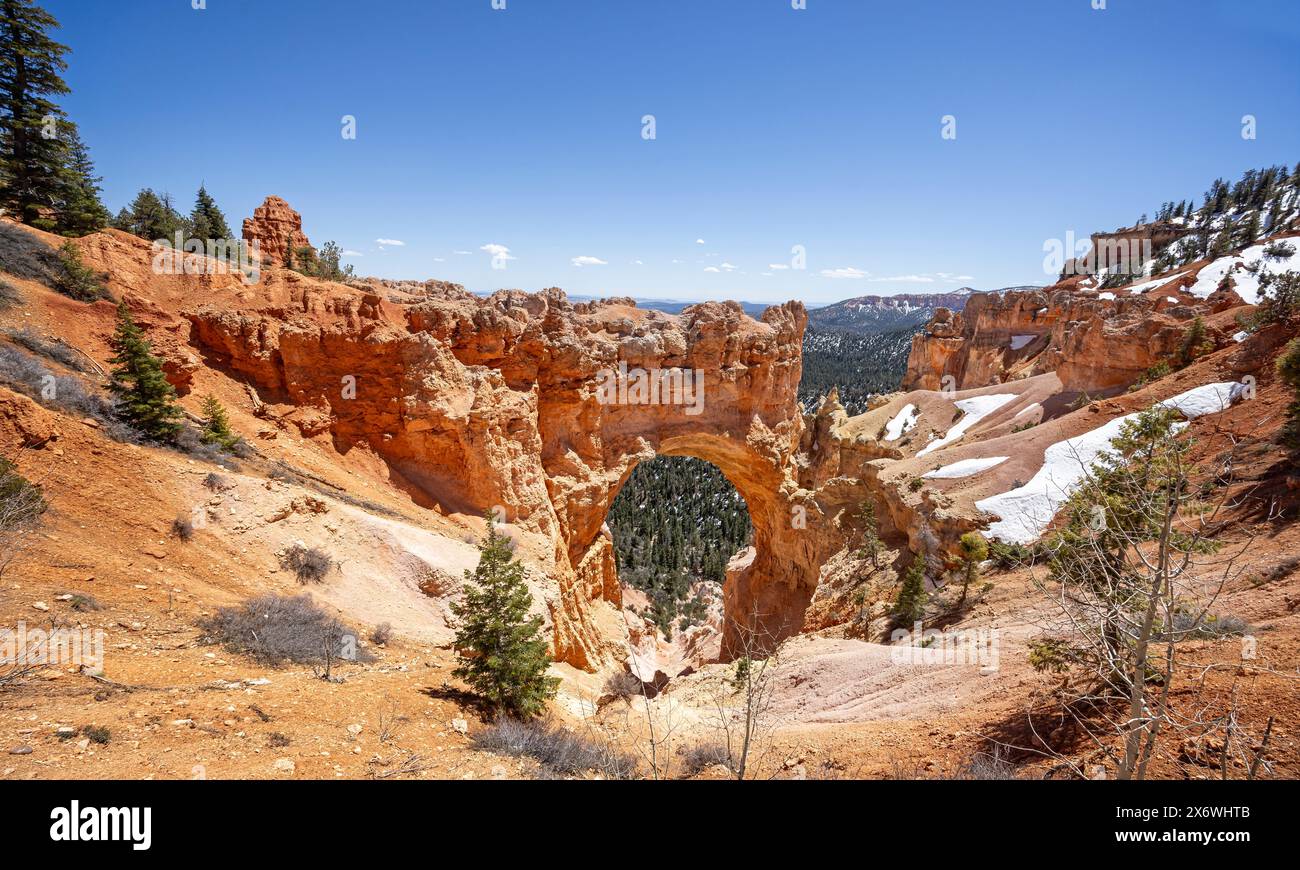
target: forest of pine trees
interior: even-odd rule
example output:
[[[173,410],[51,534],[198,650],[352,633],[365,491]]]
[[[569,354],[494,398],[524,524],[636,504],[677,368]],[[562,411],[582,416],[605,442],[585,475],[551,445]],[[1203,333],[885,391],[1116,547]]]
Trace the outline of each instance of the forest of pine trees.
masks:
[[[1300,214],[1300,162],[1293,169],[1283,165],[1248,170],[1233,185],[1219,178],[1212,183],[1199,208],[1190,200],[1164,203],[1156,214],[1156,220],[1181,223],[1193,229],[1192,233],[1156,252],[1153,275],[1206,257],[1220,257],[1294,225]]]
[[[688,457],[659,457],[638,465],[616,498],[607,519],[614,538],[620,581],[646,592],[651,601],[652,613],[648,614],[667,634],[700,615],[688,600],[691,585],[700,580],[723,583],[727,561],[750,542],[752,533],[748,507],[719,469],[709,463]]]

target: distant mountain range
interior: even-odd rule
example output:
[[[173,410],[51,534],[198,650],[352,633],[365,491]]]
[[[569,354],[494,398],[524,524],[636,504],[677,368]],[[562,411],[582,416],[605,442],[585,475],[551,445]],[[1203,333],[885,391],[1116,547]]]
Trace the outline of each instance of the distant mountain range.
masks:
[[[928,321],[936,308],[942,307],[961,312],[970,295],[977,291],[967,287],[955,291],[929,294],[907,293],[886,296],[876,295],[861,296],[819,307],[809,306],[809,331],[832,332],[847,332],[860,335],[873,335],[905,329],[918,329]],[[697,302],[692,301],[636,298],[638,307],[676,315]],[[739,302],[743,309],[750,316],[758,318],[770,304]],[[1030,285],[997,289],[989,292],[1034,289]],[[598,298],[593,296],[571,295],[573,301],[583,301]]]

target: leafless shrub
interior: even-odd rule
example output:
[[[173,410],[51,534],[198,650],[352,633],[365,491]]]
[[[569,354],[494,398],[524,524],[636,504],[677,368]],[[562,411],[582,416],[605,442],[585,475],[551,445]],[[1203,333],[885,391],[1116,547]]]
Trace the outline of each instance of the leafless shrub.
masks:
[[[309,594],[292,597],[268,594],[251,600],[240,606],[220,608],[215,616],[201,620],[199,624],[206,642],[220,643],[233,651],[250,655],[258,661],[274,666],[288,662],[311,665],[322,678],[329,679],[333,665],[340,660],[366,660],[356,646],[356,633],[316,605]]]
[[[55,374],[33,355],[11,344],[0,344],[0,382],[45,405],[70,413],[94,419],[110,437],[124,443],[140,443],[140,435],[117,419],[112,404],[97,391],[91,391],[79,377]]]
[[[27,540],[46,508],[47,504],[40,486],[32,483],[20,474],[14,464],[6,458],[0,456],[0,577],[13,560],[25,548]]]
[[[370,635],[370,641],[377,646],[385,646],[390,642],[392,634],[392,625],[388,622],[384,622],[377,625]]]
[[[594,771],[613,779],[635,779],[638,765],[635,758],[612,747],[544,721],[526,722],[503,718],[473,735],[473,744],[476,749],[514,757],[526,756],[536,759],[544,770],[560,774],[576,774],[587,771]]]
[[[28,327],[19,330],[13,329],[5,330],[10,340],[40,355],[59,363],[72,370],[83,373],[86,369],[84,358],[74,349],[61,340],[44,338]]]
[[[333,562],[328,553],[319,548],[295,544],[286,550],[281,557],[281,566],[293,572],[301,584],[321,583],[333,567]]]
[[[9,308],[23,301],[23,298],[17,289],[7,281],[0,279],[0,311]]]
[[[183,542],[187,542],[191,541],[194,535],[194,526],[192,521],[188,517],[178,516],[173,521],[171,528],[172,535]]]
[[[280,732],[271,732],[267,738],[267,743],[270,748],[283,748],[289,746],[291,742],[287,736]]]
[[[229,479],[215,472],[210,472],[204,479],[202,483],[204,487],[214,492],[221,492],[229,489],[232,485]]]
[[[683,774],[688,777],[694,776],[710,767],[718,765],[724,766],[730,773],[734,773],[734,764],[730,753],[726,746],[721,744],[710,743],[693,746],[685,751],[682,758]]]
[[[643,685],[641,680],[629,671],[624,670],[611,674],[604,682],[600,699],[601,703],[607,703],[619,700],[628,700],[643,693]]]

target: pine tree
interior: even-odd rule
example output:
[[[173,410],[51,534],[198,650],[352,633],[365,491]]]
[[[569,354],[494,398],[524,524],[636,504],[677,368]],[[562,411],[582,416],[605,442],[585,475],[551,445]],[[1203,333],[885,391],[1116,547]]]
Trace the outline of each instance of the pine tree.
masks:
[[[233,235],[222,212],[203,184],[198,191],[194,208],[191,213],[190,220],[194,238],[202,240],[233,240]]]
[[[488,515],[487,534],[479,545],[480,561],[474,572],[465,571],[464,602],[451,604],[452,612],[463,622],[454,639],[460,664],[452,674],[463,680],[497,712],[524,718],[535,716],[543,711],[545,701],[554,696],[560,680],[546,675],[551,662],[546,643],[540,636],[543,623],[541,616],[529,615],[532,598],[524,581],[523,566],[514,559],[509,540],[498,532],[492,516]]]
[[[1290,450],[1300,452],[1300,338],[1291,340],[1277,360],[1276,369],[1280,380],[1294,391],[1295,397],[1286,410],[1286,421],[1281,429],[1279,441]]]
[[[1206,350],[1207,341],[1205,324],[1201,316],[1197,316],[1186,332],[1177,356],[1179,367],[1185,367],[1191,364],[1197,357]]]
[[[879,556],[883,545],[879,537],[879,530],[874,501],[869,497],[863,501],[858,514],[858,518],[863,527],[863,536],[860,554],[870,558],[874,569],[879,567]]]
[[[100,198],[102,178],[95,175],[94,164],[75,124],[69,121],[59,123],[60,134],[67,148],[67,162],[60,175],[60,200],[57,206],[59,217],[59,229],[67,235],[80,236],[103,229],[110,222],[110,214]]]
[[[905,574],[894,605],[893,614],[897,626],[910,625],[923,617],[925,605],[928,599],[928,594],[925,588],[925,559],[921,553],[917,553],[913,562]]]
[[[152,350],[142,331],[134,321],[124,301],[118,304],[117,327],[111,343],[116,355],[109,362],[118,367],[112,370],[110,388],[118,397],[117,412],[123,420],[150,438],[165,442],[174,440],[181,429],[182,410],[175,404],[175,391],[165,377],[160,360],[152,354]]]
[[[202,401],[202,415],[206,419],[199,439],[204,443],[216,445],[227,451],[234,449],[241,439],[231,429],[227,412],[219,400],[213,395],[207,395]]]
[[[150,241],[165,240],[173,242],[176,231],[183,229],[183,218],[170,207],[169,199],[165,194],[161,197],[148,187],[140,191],[129,207],[129,223],[125,230]]]
[[[66,146],[57,135],[57,120],[63,117],[63,112],[50,98],[71,92],[60,74],[68,67],[62,56],[70,49],[50,38],[48,32],[59,26],[57,20],[30,0],[0,0],[0,170],[0,206],[22,222],[48,230],[57,229],[57,219],[50,217],[60,198],[60,183],[66,164]]]
[[[962,535],[959,540],[962,558],[963,576],[961,594],[956,607],[961,608],[967,599],[969,587],[980,576],[980,563],[987,559],[989,550],[987,540],[978,532],[972,531]]]

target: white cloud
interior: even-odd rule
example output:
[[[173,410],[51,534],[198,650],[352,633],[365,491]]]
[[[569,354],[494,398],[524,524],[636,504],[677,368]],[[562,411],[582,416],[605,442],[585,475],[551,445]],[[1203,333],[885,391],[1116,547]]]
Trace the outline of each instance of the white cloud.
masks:
[[[701,238],[696,240],[696,244],[699,245],[705,245],[706,243],[704,239]]]
[[[632,261],[631,262],[632,265],[637,265],[639,266],[644,265],[643,261],[640,259],[636,259]]]
[[[380,238],[375,240],[377,244],[383,247],[402,247],[406,245],[404,241],[393,239]]]
[[[456,250],[452,252],[455,255],[471,255],[473,252],[466,250]]]
[[[434,257],[433,260],[435,262],[445,262],[445,258]]]
[[[679,264],[683,263],[683,261],[679,259],[673,259],[671,262],[674,264]]]
[[[709,266],[704,269],[704,272],[709,273],[719,273],[722,271],[717,267]]]
[[[767,268],[774,271],[787,270],[791,267],[787,264],[776,263],[778,264],[769,264]]]
[[[822,270],[820,274],[824,277],[835,279],[861,279],[867,277],[870,273],[853,267],[843,267],[845,268]]]
[[[729,262],[723,262],[720,267],[724,271],[733,271],[737,269],[737,267]]]
[[[936,273],[938,278],[947,281],[968,281],[975,280],[974,276],[966,275],[960,275],[944,272]]]
[[[490,243],[481,246],[479,250],[488,253],[495,259],[504,261],[517,259],[511,255],[509,247],[495,243]]]
[[[596,257],[590,256],[578,256],[571,259],[571,263],[576,267],[580,268],[585,266],[600,265],[608,265],[607,261],[602,260]]]
[[[360,257],[365,255],[360,252],[352,250],[345,250],[341,252],[341,256],[350,257]]]

